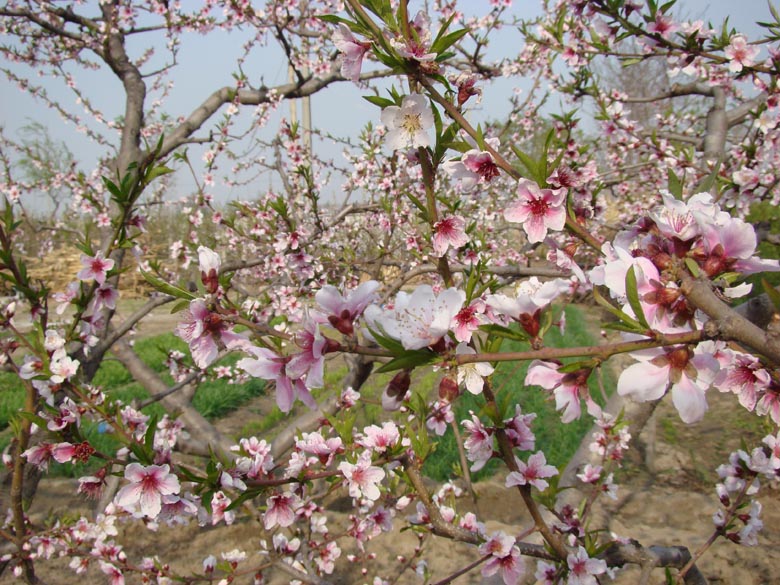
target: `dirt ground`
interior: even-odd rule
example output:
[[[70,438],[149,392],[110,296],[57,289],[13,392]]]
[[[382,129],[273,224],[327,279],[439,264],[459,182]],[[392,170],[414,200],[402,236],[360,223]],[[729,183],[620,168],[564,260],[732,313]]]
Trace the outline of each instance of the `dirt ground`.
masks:
[[[662,403],[640,439],[645,456],[628,461],[616,479],[619,485],[617,501],[602,498],[596,506],[591,528],[600,527],[620,537],[632,537],[644,545],[683,545],[695,552],[706,540],[713,529],[712,516],[719,506],[715,493],[716,469],[743,440],[749,449],[758,444],[765,433],[754,417],[742,409],[732,397],[712,391],[707,395],[711,406],[704,420],[690,427],[682,424],[670,403]],[[377,559],[369,564],[348,562],[347,554],[358,552],[345,547],[329,584],[371,583],[375,574],[398,584],[418,584],[424,581],[407,567],[415,560],[415,549],[422,547],[418,557],[425,560],[433,584],[479,558],[476,548],[438,538],[419,539],[412,530],[400,531],[403,523],[396,519],[394,533],[381,536],[367,545],[367,552],[375,554]],[[204,557],[237,548],[246,551],[252,560],[259,561],[256,551],[261,538],[269,539],[255,519],[243,518],[231,526],[200,529],[195,525],[153,532],[138,524],[121,526],[127,557],[136,563],[145,556],[156,555],[184,574],[199,570]],[[758,499],[763,505],[762,519],[764,524],[757,547],[743,547],[720,538],[700,560],[698,565],[711,584],[768,585],[780,583],[780,486],[763,483]],[[502,530],[516,535],[532,524],[519,497],[503,488],[503,475],[476,484],[479,511],[489,530]],[[37,524],[62,514],[72,518],[82,513],[89,514],[89,503],[76,495],[76,480],[43,479],[30,515]],[[108,579],[95,567],[84,577],[67,570],[68,558],[41,564],[38,571],[45,584],[78,585],[106,583]],[[259,397],[217,424],[223,432],[233,436],[245,425],[270,411],[270,399]],[[141,335],[170,331],[179,318],[162,308],[144,322]],[[328,507],[334,509],[329,526],[333,532],[346,525],[352,503],[346,494],[336,494]],[[638,584],[639,573],[635,568],[618,572],[615,582],[605,578],[601,583]],[[500,582],[482,578],[477,570],[451,581],[461,585]],[[266,583],[290,583],[290,577],[276,570],[265,573]],[[475,509],[471,499],[464,496],[456,503],[460,513]],[[650,584],[666,583],[663,570],[654,571]],[[535,561],[527,560],[528,583],[534,583]],[[0,576],[0,584],[15,582],[11,574]],[[243,576],[234,583],[252,583],[251,576]],[[413,513],[411,507],[398,516]],[[139,583],[132,576],[126,582]]]

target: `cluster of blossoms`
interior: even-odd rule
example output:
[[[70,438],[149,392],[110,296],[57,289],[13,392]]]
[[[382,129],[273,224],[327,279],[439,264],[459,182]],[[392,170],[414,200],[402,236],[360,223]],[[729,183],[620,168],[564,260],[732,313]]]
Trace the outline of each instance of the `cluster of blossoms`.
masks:
[[[755,257],[757,242],[755,233],[751,225],[720,210],[709,194],[700,193],[683,202],[667,193],[662,193],[662,203],[630,229],[619,233],[612,244],[605,244],[603,251],[606,261],[589,272],[594,284],[606,287],[623,312],[661,333],[678,333],[702,329],[703,322],[688,302],[680,284],[692,261],[698,272],[715,281],[733,271],[742,274],[780,270],[777,260],[762,260]],[[757,374],[766,381],[755,383],[749,374],[740,377],[718,372],[736,370],[747,374],[752,367],[737,359],[737,353],[720,350],[716,344],[709,342],[692,347],[683,345],[648,349],[630,354],[639,362],[623,370],[618,383],[618,392],[640,401],[657,400],[670,389],[675,406],[685,423],[700,420],[707,408],[705,394],[716,379],[738,394],[763,390],[761,398],[766,403],[776,402],[776,394],[766,375]],[[724,283],[722,293],[729,298],[739,297],[750,291],[749,285],[729,286]],[[761,409],[776,416],[778,407],[765,403]],[[629,272],[633,275],[633,285],[629,285]],[[762,369],[753,364],[755,371]]]
[[[762,476],[771,482],[780,479],[780,434],[764,436],[763,446],[754,448],[751,453],[741,450],[733,452],[729,458],[729,463],[718,467],[717,472],[721,480],[716,487],[718,498],[723,507],[713,515],[713,520],[719,532],[735,543],[751,546],[758,544],[757,535],[764,526],[760,516],[762,508],[761,503],[751,497],[758,493],[760,486],[759,476]]]

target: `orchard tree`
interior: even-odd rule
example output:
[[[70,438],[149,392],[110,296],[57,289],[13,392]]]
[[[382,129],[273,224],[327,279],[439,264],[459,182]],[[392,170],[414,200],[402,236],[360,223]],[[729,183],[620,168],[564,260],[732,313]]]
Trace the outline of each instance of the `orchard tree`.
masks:
[[[326,583],[357,563],[376,584],[393,576],[378,574],[364,545],[398,526],[473,545],[474,557],[439,583],[474,570],[512,584],[534,578],[543,583],[595,583],[627,564],[639,564],[646,583],[657,566],[681,583],[707,583],[696,561],[717,538],[755,545],[761,525],[758,491],[780,470],[780,341],[776,335],[775,289],[740,312],[732,304],[750,292],[745,276],[780,269],[776,261],[758,258],[756,232],[745,219],[753,202],[777,203],[779,15],[756,40],[724,25],[676,20],[673,3],[602,0],[546,2],[544,15],[532,22],[515,18],[508,2],[492,2],[483,15],[464,3],[373,0],[205,4],[190,12],[178,2],[135,3],[116,0],[97,3],[10,2],[0,9],[6,76],[106,149],[95,170],[52,169],[58,159],[39,157],[42,171],[31,177],[17,162],[38,156],[11,139],[3,142],[5,204],[0,234],[1,274],[16,294],[2,309],[4,363],[27,392],[5,460],[10,485],[2,568],[34,584],[50,558],[66,555],[77,574],[96,569],[116,584],[133,575],[149,582],[224,582],[279,573],[302,583]],[[615,493],[614,476],[649,410],[668,393],[683,422],[702,420],[712,389],[733,394],[734,403],[768,419],[776,430],[759,445],[737,451],[718,470],[719,509],[706,545],[696,550],[618,539],[588,526],[594,500]],[[161,558],[131,558],[120,540],[117,523],[229,525],[241,513],[253,515],[264,535],[260,559],[238,550],[178,574]],[[432,490],[421,472],[435,440],[449,428],[460,441],[463,476],[497,460],[506,467],[506,493],[527,508],[533,524],[491,533],[477,515],[450,508],[446,485]],[[84,265],[64,291],[30,278],[19,248],[26,197],[57,184],[88,227],[76,243]],[[308,410],[275,437],[226,438],[191,406],[200,382],[225,373],[222,356],[241,355],[230,373],[239,382],[264,379],[284,414],[302,403]],[[281,103],[324,91],[337,82],[351,85],[377,109],[359,137],[326,137],[345,148],[345,164],[315,156],[308,144],[316,130],[282,118],[268,140],[257,131],[270,126]],[[165,109],[184,35],[231,31],[245,41],[231,87],[208,88],[199,107],[183,114]],[[527,392],[547,392],[565,424],[587,416],[595,423],[585,445],[592,454],[558,470],[536,442],[533,413],[510,401],[492,376],[502,362],[528,362]],[[40,474],[52,463],[96,462],[94,475],[79,478],[79,493],[99,501],[95,517],[38,526],[26,515]],[[170,246],[175,267],[144,255],[147,202],[159,202],[172,174],[190,172],[197,191],[182,210],[189,237]],[[172,386],[136,356],[127,335],[153,308],[168,303],[182,316],[175,333],[189,345],[189,354],[169,353]],[[609,315],[618,334],[593,347],[547,346],[546,333],[561,320],[560,305],[587,294]],[[156,418],[111,397],[92,382],[110,351],[169,413]],[[602,83],[603,61],[666,63],[670,83],[635,96]],[[590,393],[589,381],[621,353],[634,358],[617,379],[617,395],[650,406],[641,417],[624,416]],[[498,78],[532,80],[528,96],[514,95],[508,120],[484,126],[475,122],[476,106]],[[113,120],[102,114],[72,71],[81,67],[116,76],[124,91],[124,114]],[[247,74],[247,62],[275,42],[291,71],[291,82],[271,89]],[[118,323],[115,314],[124,273],[138,269],[157,291],[138,312]],[[358,425],[361,388],[374,371],[393,374],[380,399],[386,416],[376,424]],[[219,210],[212,197],[220,164],[229,164],[228,184],[253,187],[253,198]],[[355,513],[337,525],[319,494],[321,485],[352,498]],[[515,29],[523,40],[518,54],[486,61],[492,36]],[[99,452],[84,435],[87,421],[98,424],[123,446],[114,452]],[[339,392],[325,386],[325,370],[332,355],[343,355],[349,368]],[[52,98],[47,82],[71,87],[88,117]],[[454,410],[465,392],[479,399],[479,410],[458,421]],[[342,176],[345,204],[324,203],[326,185]],[[440,372],[436,388],[423,387],[415,373],[425,368]],[[585,102],[597,112],[594,131],[582,117]],[[564,104],[563,111],[542,115],[552,97]],[[272,188],[259,188],[259,174],[275,175]],[[20,328],[16,314],[30,315],[32,327]],[[524,344],[521,351],[506,350],[507,339]],[[19,71],[43,74],[40,86]],[[197,264],[195,282],[187,285],[188,267]],[[203,165],[189,158],[199,148]],[[199,456],[195,466],[180,454]]]

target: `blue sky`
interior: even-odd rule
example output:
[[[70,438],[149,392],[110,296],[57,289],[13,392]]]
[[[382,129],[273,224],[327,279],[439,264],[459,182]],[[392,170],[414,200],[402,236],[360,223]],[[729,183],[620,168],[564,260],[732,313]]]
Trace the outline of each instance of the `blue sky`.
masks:
[[[173,76],[175,87],[167,101],[165,111],[174,116],[186,115],[196,107],[215,89],[232,83],[235,60],[241,49],[242,39],[236,34],[219,32],[205,36],[191,34],[183,36],[180,63]],[[0,76],[0,123],[8,135],[17,138],[19,129],[31,120],[45,124],[53,138],[64,141],[80,161],[84,170],[89,170],[101,151],[70,125],[64,124],[58,115],[32,99]],[[312,98],[313,125],[337,135],[356,135],[367,121],[379,122],[379,109],[361,99],[359,90],[349,82],[334,85]],[[726,16],[733,27],[750,35],[757,35],[755,20],[770,20],[766,0],[679,0],[678,13],[693,19],[700,18],[718,25]],[[82,91],[111,119],[121,114],[123,107],[122,86],[112,74],[101,72],[78,72],[77,82]],[[251,81],[256,84],[262,78],[266,85],[271,86],[287,82],[287,68],[280,52],[275,47],[263,53],[257,52],[255,58],[245,65],[244,71],[255,77]],[[485,89],[481,110],[472,114],[478,123],[498,116],[507,111],[507,100],[516,82],[500,81]],[[49,92],[73,110],[82,113],[75,104],[75,96],[60,84],[44,78],[31,77],[30,81],[47,87]],[[516,51],[522,41],[517,33],[507,30],[495,36],[492,55],[511,54]],[[515,0],[513,11],[531,17],[539,13],[539,3],[534,0]],[[220,200],[251,196],[250,190],[232,191],[217,184],[209,190]],[[177,196],[186,195],[192,188],[192,183],[183,172],[178,174],[175,192]],[[338,158],[340,149],[314,144],[319,152]],[[467,0],[465,6],[487,5],[487,0]],[[201,150],[191,146],[191,158],[199,159]],[[283,106],[282,113],[289,116],[289,106]],[[155,42],[164,42],[161,36]]]

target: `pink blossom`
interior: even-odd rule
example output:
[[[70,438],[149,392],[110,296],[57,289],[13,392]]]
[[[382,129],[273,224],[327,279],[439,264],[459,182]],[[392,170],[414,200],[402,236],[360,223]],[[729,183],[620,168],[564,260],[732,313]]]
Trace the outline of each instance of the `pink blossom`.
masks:
[[[515,457],[518,470],[509,473],[505,483],[506,487],[530,485],[541,491],[545,490],[549,484],[544,478],[548,478],[558,474],[557,469],[551,465],[547,465],[545,456],[542,450],[530,456],[527,463]]]
[[[299,498],[293,494],[288,493],[282,494],[274,494],[267,499],[267,509],[263,516],[263,520],[265,529],[269,530],[276,526],[286,527],[292,525],[295,520],[296,510],[300,507],[301,503]]]
[[[375,502],[380,496],[380,491],[378,485],[385,477],[385,470],[371,465],[371,451],[364,451],[358,458],[357,462],[354,464],[344,461],[338,465],[338,469],[344,476],[348,484],[350,496],[357,499],[362,497]]]
[[[371,280],[363,283],[345,297],[342,296],[336,288],[330,285],[325,285],[315,294],[316,303],[327,312],[328,320],[332,326],[345,335],[353,335],[353,323],[356,318],[361,315],[367,306],[376,299],[376,292],[380,285],[377,281]]]
[[[48,469],[48,462],[52,459],[54,444],[43,442],[29,448],[22,453],[22,456],[26,458],[29,464],[34,465],[42,470]]]
[[[87,441],[74,444],[66,442],[59,443],[52,448],[52,456],[58,463],[67,463],[73,461],[85,463],[91,457],[95,450]]]
[[[556,565],[542,561],[538,561],[535,576],[538,585],[555,585],[558,581],[558,569]]]
[[[233,501],[221,491],[218,491],[212,495],[211,506],[212,513],[211,520],[211,524],[215,525],[224,520],[226,525],[231,525],[235,519],[235,512],[227,509]],[[245,485],[243,489],[247,489]]]
[[[296,448],[306,453],[310,453],[318,457],[321,463],[326,466],[330,464],[336,454],[344,451],[343,443],[340,437],[333,437],[325,439],[320,432],[314,432],[310,433],[303,433],[300,439],[296,441]]]
[[[518,321],[529,335],[535,337],[539,334],[541,325],[541,313],[551,302],[559,296],[569,291],[569,282],[562,279],[556,279],[542,283],[537,277],[532,277],[517,286],[517,296],[513,298],[502,294],[489,295],[486,300],[487,306],[491,308],[494,314],[506,316]]]
[[[371,47],[371,43],[358,41],[354,36],[349,28],[344,23],[339,23],[339,27],[333,34],[333,40],[336,47],[342,55],[341,75],[351,80],[356,83],[359,81],[364,56]]]
[[[458,384],[463,384],[470,393],[477,395],[482,393],[484,384],[484,378],[491,375],[495,369],[487,362],[474,362],[457,366],[457,378]],[[472,355],[476,354],[476,350],[468,346],[465,342],[460,342],[456,349],[456,355]]]
[[[313,551],[314,557],[314,561],[319,571],[326,574],[332,574],[335,568],[335,561],[340,557],[342,552],[337,543],[333,541],[329,541],[319,546]]]
[[[384,453],[387,449],[396,445],[400,439],[400,433],[396,424],[391,421],[386,421],[381,427],[374,425],[368,426],[363,429],[363,436],[356,439],[356,443],[376,453]]]
[[[738,396],[740,404],[751,411],[755,408],[760,392],[769,387],[771,380],[769,373],[764,369],[760,361],[754,356],[740,352],[731,352],[732,360],[730,364],[719,371],[713,382],[713,386],[722,392],[732,392]]]
[[[474,331],[477,331],[479,327],[485,320],[483,315],[486,307],[485,302],[480,299],[474,299],[470,305],[461,309],[455,316],[451,325],[456,341],[470,343]]]
[[[432,242],[435,255],[438,257],[444,256],[450,247],[456,250],[466,244],[469,240],[465,230],[465,220],[461,217],[456,215],[443,218],[435,223],[433,227],[433,235]]]
[[[125,583],[124,577],[121,571],[117,567],[110,563],[104,561],[100,558],[99,565],[101,570],[104,574],[108,576],[110,585],[124,585]]]
[[[398,292],[393,310],[384,311],[374,305],[367,308],[364,316],[372,328],[400,341],[405,349],[420,349],[434,345],[448,333],[453,319],[461,309],[465,298],[465,292],[452,288],[446,289],[437,296],[430,285],[420,285],[411,294]]]
[[[97,311],[103,307],[106,307],[110,309],[116,309],[116,302],[119,297],[119,292],[113,287],[107,284],[103,284],[95,291],[93,311]]]
[[[329,341],[320,333],[319,326],[308,314],[303,323],[303,328],[295,335],[295,343],[302,351],[292,355],[286,367],[287,374],[293,379],[306,378],[306,385],[310,388],[321,388],[323,384],[325,353]]]
[[[698,348],[693,351],[686,347],[675,346],[664,348],[655,348],[631,354],[638,362],[625,369],[618,380],[617,390],[620,395],[627,395],[639,401],[657,400],[666,393],[667,389],[671,386],[673,402],[684,422],[689,423],[700,420],[707,409],[705,394],[711,383],[719,367],[716,359],[709,354],[704,353]]]
[[[382,110],[381,121],[388,129],[385,139],[389,147],[393,150],[408,148],[427,147],[431,145],[431,140],[426,130],[434,125],[433,115],[425,95],[414,94],[404,97],[401,106],[389,106]]]
[[[493,455],[493,433],[492,429],[487,429],[476,415],[471,413],[471,420],[465,420],[461,423],[464,428],[466,435],[464,442],[467,459],[473,462],[471,471],[477,471],[481,469]]]
[[[400,56],[422,62],[433,61],[436,57],[436,53],[428,52],[430,47],[431,40],[430,19],[427,13],[419,11],[416,15],[413,21],[409,23],[414,32],[410,38],[398,39],[391,39],[391,43]]]
[[[452,405],[448,402],[439,400],[434,404],[426,421],[426,426],[438,436],[444,435],[449,424],[454,421],[454,414],[452,410]]]
[[[563,229],[566,219],[565,199],[567,193],[566,189],[541,189],[535,182],[525,179],[520,179],[517,188],[518,198],[504,212],[504,216],[507,221],[521,223],[530,243],[542,242],[546,237],[548,229],[558,231]]]
[[[594,576],[606,573],[607,569],[606,561],[599,559],[593,559],[589,557],[586,550],[580,546],[576,553],[570,553],[567,557],[567,564],[569,568],[569,573],[567,585],[598,585],[599,581]]]
[[[692,251],[694,256],[707,274],[712,277],[728,271],[737,271],[747,275],[763,271],[780,271],[778,260],[770,259],[765,260],[753,257],[757,246],[757,240],[755,231],[752,225],[738,218],[733,218],[727,214],[723,213],[718,216],[719,221],[712,221],[704,214],[698,215],[702,224],[702,237]]]
[[[759,47],[748,44],[747,39],[742,35],[735,35],[731,40],[730,44],[724,49],[724,54],[729,60],[729,70],[733,73],[740,73],[744,67],[749,67],[753,65],[760,50]]]
[[[772,420],[775,424],[780,425],[780,389],[774,384],[772,384],[761,397],[757,403],[755,410],[760,416],[769,415]]]
[[[524,562],[517,548],[514,544],[514,538],[502,532],[497,532],[478,548],[481,555],[491,555],[482,567],[481,574],[486,577],[499,573],[505,585],[513,585],[518,583],[524,572]]]
[[[460,160],[449,160],[441,164],[444,171],[456,181],[460,181],[460,185],[463,191],[468,192],[481,183],[489,183],[499,175],[499,169],[490,153],[479,149],[470,137],[466,136],[466,140],[476,147],[464,153]],[[484,141],[494,149],[498,149],[500,143],[497,138],[489,138]]]
[[[591,370],[587,369],[582,369],[574,372],[564,373],[559,372],[560,365],[555,363],[536,360],[529,366],[525,381],[525,385],[536,385],[548,390],[552,390],[554,394],[556,403],[556,409],[563,412],[561,419],[563,423],[568,423],[580,417],[581,411],[580,400],[585,399],[589,415],[596,417],[600,416],[601,408],[594,402],[589,393],[588,380]]]
[[[536,413],[523,414],[521,407],[518,403],[515,407],[515,413],[513,417],[504,421],[505,432],[513,447],[522,451],[529,451],[534,449],[535,445],[535,437],[530,427],[531,424],[536,417]]]
[[[654,22],[649,23],[647,29],[649,32],[659,34],[663,39],[668,39],[679,27],[672,19],[664,14],[659,10],[656,14],[656,18]]]
[[[84,281],[94,279],[100,285],[104,284],[107,276],[107,272],[113,268],[115,263],[113,259],[107,259],[103,257],[103,252],[99,251],[95,256],[91,257],[84,254],[81,255],[81,263],[84,267],[77,275],[78,279]]]
[[[137,517],[146,517],[154,519],[160,514],[164,496],[179,494],[180,486],[178,478],[170,472],[168,464],[143,466],[138,463],[131,463],[125,469],[125,477],[130,483],[119,490],[114,499],[114,503]]]
[[[206,368],[217,359],[220,348],[234,349],[247,347],[248,343],[247,337],[234,333],[227,322],[217,313],[210,311],[203,300],[197,299],[190,302],[189,309],[183,312],[183,320],[176,329],[176,335],[188,343],[193,359],[198,367]]]
[[[304,380],[300,378],[293,378],[286,370],[290,358],[282,357],[268,349],[250,346],[246,350],[255,356],[254,358],[244,358],[238,361],[236,365],[252,376],[274,382],[276,383],[276,398],[277,404],[282,412],[289,412],[292,408],[294,401],[299,399],[311,408],[316,408],[316,402],[311,395]]]
[[[60,348],[54,352],[51,359],[50,366],[51,376],[50,381],[55,384],[59,384],[73,377],[77,372],[79,365],[78,361],[68,356],[64,348]]]
[[[211,294],[216,293],[219,287],[219,272],[221,264],[221,259],[214,251],[204,246],[199,246],[198,250],[199,266],[201,274],[201,280],[205,287],[206,291]]]

